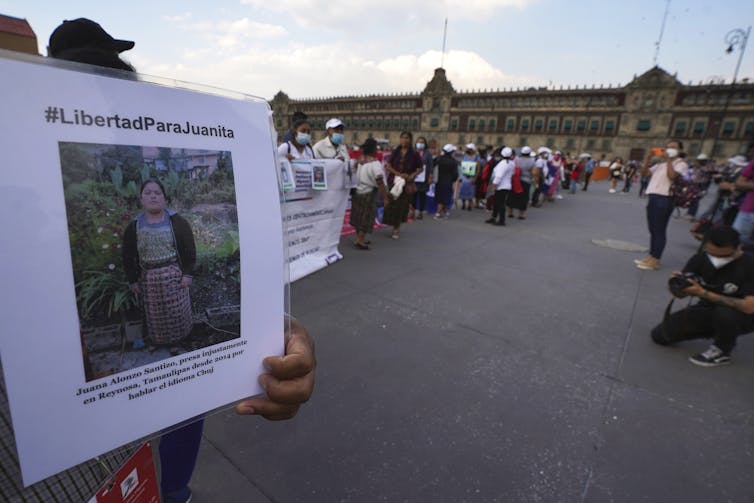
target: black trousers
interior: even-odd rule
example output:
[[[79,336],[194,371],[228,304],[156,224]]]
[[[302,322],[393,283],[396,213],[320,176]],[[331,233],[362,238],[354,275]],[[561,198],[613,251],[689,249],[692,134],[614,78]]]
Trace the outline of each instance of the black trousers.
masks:
[[[592,172],[586,172],[584,178],[585,182],[582,190],[586,191],[588,187],[590,179],[592,175]]]
[[[715,345],[726,354],[730,353],[735,346],[737,336],[754,331],[754,315],[748,315],[730,307],[700,302],[671,314],[666,322],[658,324],[651,332],[652,339],[658,344],[667,345],[686,340],[712,338]]]
[[[505,207],[506,201],[510,192],[510,189],[505,189],[501,190],[496,190],[494,200],[492,216],[492,220],[499,216],[499,223],[505,223],[506,208]]]
[[[426,187],[420,187],[422,188],[417,187],[418,189],[415,195],[414,205],[414,209],[420,211],[420,212],[425,210],[426,200]],[[419,186],[419,183],[416,184]]]

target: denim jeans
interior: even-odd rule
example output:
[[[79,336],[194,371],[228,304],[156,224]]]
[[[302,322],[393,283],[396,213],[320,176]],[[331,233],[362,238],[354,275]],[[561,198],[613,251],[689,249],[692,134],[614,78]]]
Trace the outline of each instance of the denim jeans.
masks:
[[[661,257],[666,244],[667,227],[673,211],[673,203],[671,197],[654,194],[650,194],[648,198],[648,203],[646,208],[648,227],[650,234],[650,255],[659,260]]]
[[[740,235],[741,241],[745,249],[748,251],[754,249],[754,213],[739,211],[732,225]]]
[[[160,441],[159,450],[162,476],[161,477],[161,490],[164,502],[185,502],[191,493],[188,486],[194,469],[202,437],[203,419],[174,430],[163,435]]]

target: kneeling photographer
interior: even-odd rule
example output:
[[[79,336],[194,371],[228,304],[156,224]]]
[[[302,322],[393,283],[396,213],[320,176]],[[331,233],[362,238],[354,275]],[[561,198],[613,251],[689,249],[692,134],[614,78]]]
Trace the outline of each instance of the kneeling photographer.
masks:
[[[688,261],[682,272],[674,272],[669,280],[669,289],[676,298],[697,297],[698,301],[670,315],[670,304],[666,311],[664,320],[652,330],[651,335],[655,342],[662,345],[668,345],[684,340],[711,338],[713,343],[708,350],[689,358],[691,362],[700,366],[713,367],[730,363],[730,354],[734,347],[738,336],[754,331],[754,259],[743,253],[739,233],[730,226],[719,226],[712,229],[704,246],[704,251],[696,254]]]

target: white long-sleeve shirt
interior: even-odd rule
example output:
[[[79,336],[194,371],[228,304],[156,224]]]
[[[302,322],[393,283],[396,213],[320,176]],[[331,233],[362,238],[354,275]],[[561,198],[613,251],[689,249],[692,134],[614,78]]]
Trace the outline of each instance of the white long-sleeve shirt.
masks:
[[[315,158],[334,159],[340,156],[345,163],[349,158],[348,150],[344,144],[336,145],[333,144],[329,137],[326,137],[314,144],[313,151]]]
[[[496,186],[496,190],[511,190],[512,186],[511,182],[515,169],[515,162],[511,160],[503,159],[494,167],[492,183]]]

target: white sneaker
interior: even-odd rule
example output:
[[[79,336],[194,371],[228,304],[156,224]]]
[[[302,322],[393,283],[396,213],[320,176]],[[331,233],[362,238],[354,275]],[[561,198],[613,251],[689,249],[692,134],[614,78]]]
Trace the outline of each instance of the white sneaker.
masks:
[[[614,194],[612,193],[616,193],[616,190],[614,189],[609,189],[609,193]]]
[[[563,199],[563,196],[559,194],[558,194],[554,197],[557,199]]]

